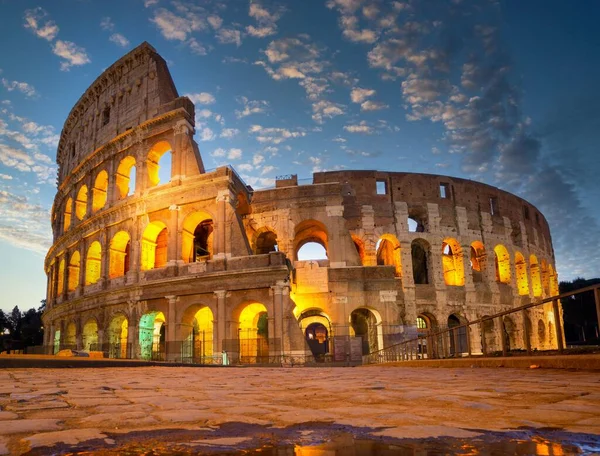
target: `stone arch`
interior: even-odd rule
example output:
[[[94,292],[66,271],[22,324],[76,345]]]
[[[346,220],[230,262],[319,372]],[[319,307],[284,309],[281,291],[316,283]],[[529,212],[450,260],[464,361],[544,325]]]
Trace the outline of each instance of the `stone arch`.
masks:
[[[105,206],[107,200],[108,178],[108,174],[106,170],[102,170],[97,174],[92,191],[92,212],[96,212],[101,209]]]
[[[65,331],[63,346],[64,349],[77,349],[77,331],[75,322],[71,321],[67,325]]]
[[[172,147],[168,141],[163,140],[154,144],[148,153],[146,161],[148,184],[149,188],[160,184],[160,179],[159,175],[161,164],[164,165],[163,160],[170,157],[172,154]],[[169,169],[168,175],[171,176],[171,169]],[[166,154],[170,154],[167,158]]]
[[[102,254],[101,245],[99,241],[93,241],[89,247],[86,256],[85,284],[85,285],[89,285],[97,283],[101,277],[101,270]]]
[[[428,213],[427,208],[415,206],[416,207],[408,207],[408,217],[407,224],[409,232],[426,232],[426,229],[428,221]]]
[[[411,252],[413,275],[414,284],[430,284],[430,267],[429,263],[430,253],[430,244],[425,240],[421,238],[412,241],[411,246]]]
[[[66,231],[68,230],[71,224],[72,215],[72,211],[73,201],[71,197],[69,197],[66,202],[64,207],[63,224],[63,230]]]
[[[442,265],[445,284],[452,286],[464,286],[465,281],[464,272],[464,267],[462,249],[457,240],[453,238],[446,238],[442,243]]]
[[[128,350],[129,321],[126,315],[122,312],[118,312],[112,316],[108,328],[108,357],[113,358],[122,359],[127,358]]]
[[[551,264],[548,265],[549,281],[549,286],[550,296],[555,296],[559,294],[558,277]]]
[[[256,301],[247,301],[238,305],[234,313],[234,317],[238,322],[238,333],[240,352],[240,361],[243,363],[251,363],[260,362],[264,357],[268,357],[269,353],[269,341],[268,312],[267,308],[263,303]]]
[[[537,257],[532,253],[529,258],[532,289],[534,297],[542,297],[542,284],[541,279],[540,268]]]
[[[395,270],[395,277],[402,277],[401,254],[401,248],[400,243],[394,235],[385,233],[378,240],[376,247],[377,261],[377,265],[387,265],[394,266]]]
[[[188,214],[185,218],[182,225],[182,260],[187,263],[208,259],[212,258],[213,252],[214,225],[212,215],[205,211],[195,211]]]
[[[146,313],[140,318],[139,329],[139,336],[140,358],[146,360],[164,360],[165,356],[166,326],[165,327],[166,320],[163,313],[155,310]]]
[[[109,248],[109,278],[114,278],[123,276],[130,270],[130,255],[131,239],[129,233],[125,231],[120,231],[115,234],[111,240]]]
[[[135,189],[136,169],[136,159],[132,156],[125,156],[120,162],[118,166],[115,178],[115,184],[117,188],[119,198],[122,199],[134,193]]]
[[[77,194],[75,205],[75,214],[78,220],[82,220],[86,215],[87,211],[88,191],[87,187],[84,183],[80,188]]]
[[[80,278],[80,254],[78,250],[75,250],[71,255],[69,262],[68,269],[68,281],[67,288],[69,292],[74,291],[79,284]]]
[[[362,354],[365,355],[382,349],[383,345],[382,318],[378,311],[371,308],[364,307],[360,307],[353,310],[349,317],[350,329],[350,333],[356,337],[362,337]]]
[[[546,327],[544,322],[543,319],[539,319],[538,322],[537,326],[538,348],[543,349],[546,343]]]
[[[302,311],[298,318],[298,322],[307,343],[316,361],[324,361],[325,357],[331,350],[330,343],[332,335],[331,317],[320,308],[309,308]]]
[[[180,337],[182,341],[182,360],[190,362],[205,364],[212,361],[214,350],[214,319],[212,310],[209,306],[201,304],[191,304],[183,313],[180,326]]]
[[[417,317],[416,323],[417,331],[417,336],[419,337],[418,346],[419,354],[423,357],[437,358],[437,336],[429,336],[430,333],[438,331],[438,324],[434,315],[428,312],[422,312]]]
[[[467,332],[469,328],[465,326],[459,327],[469,322],[462,316],[456,313],[454,313],[449,316],[447,322],[448,328],[452,331],[449,331],[449,347],[451,356],[459,356],[464,353],[468,353],[468,345]]]
[[[541,274],[542,288],[544,296],[546,297],[550,296],[550,276],[548,266],[548,264],[545,259],[542,259],[541,264]]]
[[[155,221],[148,224],[143,233],[142,239],[141,260],[141,270],[147,270],[164,267],[167,261],[167,252],[168,234],[166,224],[161,221]]]
[[[483,337],[485,342],[486,350],[488,354],[495,351],[499,351],[497,340],[495,327],[494,320],[485,318],[489,316],[487,315],[482,316],[483,321],[482,325],[483,331]]]
[[[320,245],[325,251],[325,255],[329,258],[328,239],[328,233],[325,226],[322,222],[312,219],[305,220],[296,225],[295,230],[295,235],[293,243],[294,247],[294,255],[296,260],[298,260],[298,253],[303,246],[309,243],[315,243]]]
[[[96,318],[89,318],[83,326],[82,335],[82,342],[83,350],[90,351],[95,351],[99,350],[98,343],[98,324]]]
[[[57,296],[59,296],[63,295],[64,285],[65,266],[65,262],[64,257],[60,259],[59,264],[58,270],[57,289]]]
[[[260,227],[254,234],[252,239],[252,243],[253,251],[257,254],[267,254],[271,252],[274,252],[279,250],[277,242],[277,235],[274,229],[270,227]]]
[[[509,284],[511,280],[510,257],[507,249],[501,244],[497,244],[494,249],[495,257],[495,262],[496,280],[497,282]]]
[[[502,320],[503,333],[502,335],[505,339],[505,344],[508,351],[518,348],[517,345],[518,332],[516,324],[510,316],[505,316]]]
[[[485,265],[486,255],[485,248],[482,242],[477,240],[472,242],[470,248],[470,263],[473,280],[474,283],[481,282],[483,281],[483,273],[485,269]]]
[[[524,257],[518,250],[515,254],[515,270],[516,276],[517,288],[519,295],[528,295],[529,293],[528,277],[527,270],[527,265]]]
[[[358,254],[360,260],[360,264],[364,266],[365,264],[365,243],[359,236],[355,235],[351,235],[352,240]]]

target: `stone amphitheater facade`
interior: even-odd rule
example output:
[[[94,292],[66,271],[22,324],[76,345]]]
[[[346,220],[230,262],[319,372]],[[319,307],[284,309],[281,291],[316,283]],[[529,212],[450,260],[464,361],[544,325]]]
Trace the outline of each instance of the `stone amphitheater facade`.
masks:
[[[52,210],[53,243],[44,262],[48,278],[45,343],[50,352],[65,348],[102,349],[112,357],[215,360],[225,350],[231,358],[257,360],[263,355],[334,356],[334,341],[357,340],[362,354],[375,351],[412,334],[460,324],[557,294],[558,290],[550,232],[544,216],[525,200],[494,187],[477,182],[445,176],[381,171],[316,172],[310,185],[299,185],[295,175],[278,177],[275,188],[253,191],[230,166],[206,172],[194,136],[194,105],[188,98],[179,96],[164,60],[145,42],[109,67],[80,98],[65,122],[58,149],[58,190]],[[529,313],[533,348],[550,348],[555,344],[550,308],[540,308]],[[508,333],[511,348],[523,348],[523,322],[511,317],[484,330],[488,350],[499,347],[501,334]],[[309,243],[319,244],[327,254],[325,259],[298,260],[298,251]],[[481,346],[481,335],[473,333],[472,346]]]

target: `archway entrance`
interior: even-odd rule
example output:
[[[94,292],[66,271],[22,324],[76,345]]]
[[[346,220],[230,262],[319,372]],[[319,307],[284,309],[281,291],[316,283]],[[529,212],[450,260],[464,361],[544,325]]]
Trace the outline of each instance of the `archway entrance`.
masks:
[[[381,349],[383,344],[381,330],[381,326],[378,324],[379,320],[375,313],[369,309],[365,308],[360,308],[353,311],[350,316],[350,323],[355,337],[362,337],[362,354],[366,355]]]
[[[54,334],[54,339],[53,343],[54,345],[53,350],[53,354],[57,354],[59,352],[60,348],[60,340],[61,332],[60,330],[56,330]]]
[[[332,350],[330,342],[333,335],[329,317],[321,309],[316,308],[303,311],[298,319],[301,329],[307,344],[310,349],[312,354],[317,362],[324,362],[325,358]]]
[[[124,314],[119,314],[114,316],[109,325],[109,349],[108,353],[110,358],[115,358],[122,359],[127,358],[127,351],[128,342],[127,344],[128,334],[128,320]]]
[[[73,349],[73,350],[77,349],[76,331],[76,327],[74,322],[70,322],[67,326],[63,343],[62,349]]]
[[[182,361],[186,362],[202,364],[211,363],[213,358],[213,313],[209,307],[200,305],[193,305],[186,310],[182,319],[181,329],[183,338],[182,353]]]
[[[154,311],[143,315],[140,320],[139,331],[140,358],[146,360],[164,360],[165,356],[165,315],[161,312]]]
[[[85,324],[83,328],[82,340],[83,346],[83,350],[91,351],[95,351],[99,349],[98,344],[98,327],[97,323],[95,319],[89,319]]]
[[[245,306],[241,312],[239,318],[239,326],[238,330],[239,336],[239,344],[240,362],[245,363],[258,363],[268,361],[269,351],[269,342],[268,319],[267,309],[262,303],[254,302]]]
[[[467,333],[467,327],[458,327],[467,321],[461,321],[460,317],[454,314],[453,314],[448,317],[448,329],[456,328],[449,332],[450,340],[450,356],[459,356],[463,353],[468,352]]]

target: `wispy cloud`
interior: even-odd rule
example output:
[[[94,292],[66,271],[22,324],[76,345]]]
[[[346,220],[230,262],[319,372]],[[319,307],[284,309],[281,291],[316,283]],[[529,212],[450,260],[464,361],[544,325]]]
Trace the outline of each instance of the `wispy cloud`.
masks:
[[[24,94],[26,97],[31,98],[35,97],[38,94],[33,86],[25,82],[14,81],[10,81],[4,78],[1,79],[4,88],[10,92],[15,90]]]
[[[282,7],[277,8],[273,11],[270,11],[259,3],[255,2],[251,2],[249,6],[249,16],[253,18],[257,21],[257,26],[252,25],[246,26],[246,31],[251,37],[262,38],[273,35],[277,33],[277,22],[286,10]]]
[[[41,7],[37,7],[37,8],[26,10],[24,18],[25,20],[25,27],[31,30],[35,35],[48,41],[52,41],[57,35],[59,31],[59,27],[51,20],[44,20],[48,17],[48,13]]]
[[[201,93],[189,94],[185,94],[192,102],[200,104],[207,105],[215,103],[215,98],[211,93],[205,92],[199,92]]]
[[[65,60],[61,62],[61,71],[69,71],[72,66],[78,66],[90,63],[90,60],[84,48],[81,47],[72,42],[68,41],[57,40],[53,47],[53,53]]]
[[[244,107],[240,110],[235,110],[235,114],[238,119],[254,114],[263,113],[269,108],[269,103],[264,100],[249,100],[246,96],[236,97],[236,101]]]

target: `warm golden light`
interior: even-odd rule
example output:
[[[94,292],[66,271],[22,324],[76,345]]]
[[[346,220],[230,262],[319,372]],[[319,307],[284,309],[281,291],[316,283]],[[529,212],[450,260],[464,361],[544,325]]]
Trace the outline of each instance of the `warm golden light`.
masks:
[[[297,225],[295,229],[294,246],[295,259],[298,260],[298,252],[305,243],[314,242],[319,244],[324,248],[327,253],[328,249],[328,235],[327,230],[324,224],[315,220],[305,220]]]
[[[495,256],[496,276],[496,280],[499,282],[509,284],[511,279],[510,257],[506,248],[503,245],[499,244],[494,248]]]
[[[143,270],[150,270],[150,269],[163,267],[166,263],[167,247],[167,231],[165,223],[158,221],[156,221],[149,224],[146,228],[142,237],[141,268]]]
[[[87,208],[88,194],[87,187],[86,185],[82,185],[77,195],[75,203],[75,212],[76,216],[80,221],[84,218],[87,212]]]
[[[463,260],[462,249],[458,241],[452,238],[445,238],[442,244],[442,262],[445,284],[452,286],[464,286],[465,281],[464,270],[464,264]]]
[[[529,293],[528,277],[527,272],[527,266],[525,260],[523,256],[520,252],[515,252],[515,267],[517,287],[519,295],[528,295]]]
[[[120,231],[111,239],[109,254],[109,278],[113,278],[123,276],[129,269],[129,259],[130,237],[128,233],[124,231]]]
[[[74,251],[71,255],[68,268],[68,291],[70,292],[75,290],[79,284],[80,268],[80,256],[79,251]]]
[[[195,261],[203,257],[210,258],[213,251],[213,230],[212,215],[203,211],[196,211],[186,216],[183,223],[182,232],[182,260],[187,263]]]
[[[542,284],[541,280],[540,269],[537,258],[533,253],[530,257],[530,269],[532,288],[533,293],[534,297],[542,297]]]
[[[92,211],[95,212],[101,209],[105,206],[107,200],[108,178],[108,173],[104,170],[97,175],[92,192]]]
[[[548,265],[549,282],[549,286],[550,296],[554,296],[559,294],[558,277],[551,264]]]
[[[120,161],[117,171],[116,176],[116,181],[115,183],[117,187],[119,196],[121,199],[126,197],[130,194],[135,190],[131,185],[132,175],[133,173],[133,179],[135,179],[135,158],[131,156],[127,156]]]
[[[485,252],[485,247],[481,241],[475,241],[471,243],[471,248],[470,261],[472,270],[479,272],[481,272],[483,268],[483,264]]]
[[[160,168],[159,163],[162,156],[166,153],[171,152],[171,148],[170,144],[166,141],[161,141],[156,143],[148,153],[148,157],[146,162],[148,177],[148,184],[150,187],[158,185],[160,181],[159,176],[159,170]]]
[[[58,272],[57,289],[57,296],[63,295],[64,281],[65,263],[64,258],[60,260]]]
[[[401,251],[400,244],[396,237],[390,234],[385,234],[381,236],[377,250],[377,265],[390,265],[395,267],[395,277],[402,277],[401,256]]]
[[[90,285],[98,282],[101,276],[101,246],[98,241],[94,241],[90,246],[87,253],[86,260],[85,285]]]
[[[68,198],[65,207],[63,222],[64,224],[64,231],[67,231],[70,226],[71,223],[72,209],[73,202],[72,198]]]
[[[82,340],[83,350],[97,350],[100,348],[97,346],[98,342],[98,327],[97,323],[95,319],[89,319],[84,325],[83,329]]]

